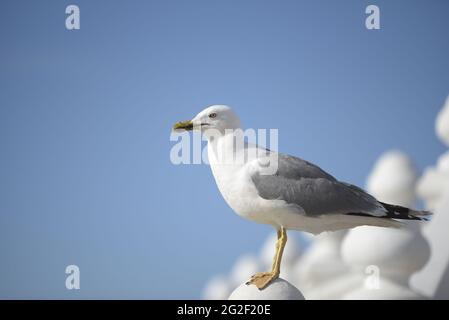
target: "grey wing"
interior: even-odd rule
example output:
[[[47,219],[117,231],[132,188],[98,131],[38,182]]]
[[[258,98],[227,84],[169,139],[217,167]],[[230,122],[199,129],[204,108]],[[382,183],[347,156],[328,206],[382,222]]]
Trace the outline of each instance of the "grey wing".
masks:
[[[289,179],[312,178],[325,178],[331,181],[337,181],[335,178],[317,166],[309,162],[304,160],[297,157],[292,156],[279,153],[278,156],[278,169],[276,175],[282,177],[288,177]]]
[[[338,214],[365,214],[375,216],[383,216],[386,211],[380,203],[373,197],[358,187],[338,181],[333,177],[318,167],[308,162],[298,158],[286,155],[279,154],[278,163],[278,169],[275,175],[261,175],[257,173],[252,175],[252,179],[257,189],[260,196],[265,199],[270,199],[283,200],[290,204],[301,207],[307,215]]]

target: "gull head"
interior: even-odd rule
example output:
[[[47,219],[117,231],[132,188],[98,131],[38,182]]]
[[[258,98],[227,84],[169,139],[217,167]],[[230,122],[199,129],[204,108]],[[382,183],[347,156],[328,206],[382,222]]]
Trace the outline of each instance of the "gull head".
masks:
[[[173,130],[178,131],[185,131],[198,130],[206,134],[213,132],[217,132],[220,134],[224,134],[226,130],[234,130],[240,128],[240,120],[230,107],[223,105],[214,105],[205,109],[199,113],[191,120],[183,121],[179,122],[174,125]]]

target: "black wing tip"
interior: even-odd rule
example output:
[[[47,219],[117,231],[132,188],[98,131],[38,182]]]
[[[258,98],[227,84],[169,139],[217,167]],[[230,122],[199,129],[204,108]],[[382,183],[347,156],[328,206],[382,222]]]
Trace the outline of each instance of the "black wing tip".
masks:
[[[381,202],[379,203],[387,210],[387,214],[384,218],[389,218],[407,220],[429,221],[431,216],[434,214],[430,211],[420,211],[397,205],[393,205]]]

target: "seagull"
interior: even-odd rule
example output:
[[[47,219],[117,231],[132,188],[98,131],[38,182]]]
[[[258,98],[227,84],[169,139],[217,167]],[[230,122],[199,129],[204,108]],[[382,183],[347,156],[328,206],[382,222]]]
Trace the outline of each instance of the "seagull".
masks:
[[[316,165],[297,157],[272,151],[256,144],[246,143],[236,143],[236,132],[242,132],[239,118],[230,107],[222,105],[213,105],[200,112],[191,120],[178,122],[173,127],[173,131],[184,131],[199,130],[206,137],[209,163],[218,188],[226,203],[240,216],[252,221],[273,226],[277,231],[277,242],[271,271],[257,273],[250,278],[246,285],[254,284],[261,291],[279,276],[283,251],[287,241],[287,230],[298,230],[314,234],[352,228],[363,225],[398,228],[403,224],[396,220],[425,220],[431,213],[427,211],[419,211],[396,205],[381,202],[360,188],[351,184],[339,181]],[[276,162],[273,170],[267,170],[267,163]],[[241,158],[245,161],[234,161]]]

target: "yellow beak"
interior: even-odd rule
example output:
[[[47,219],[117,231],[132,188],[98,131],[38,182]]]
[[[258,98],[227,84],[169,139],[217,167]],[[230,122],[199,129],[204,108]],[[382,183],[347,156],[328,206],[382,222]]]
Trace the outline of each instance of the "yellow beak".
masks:
[[[177,131],[181,131],[184,130],[189,131],[193,130],[193,122],[189,120],[185,121],[178,122],[173,126],[173,130]]]

